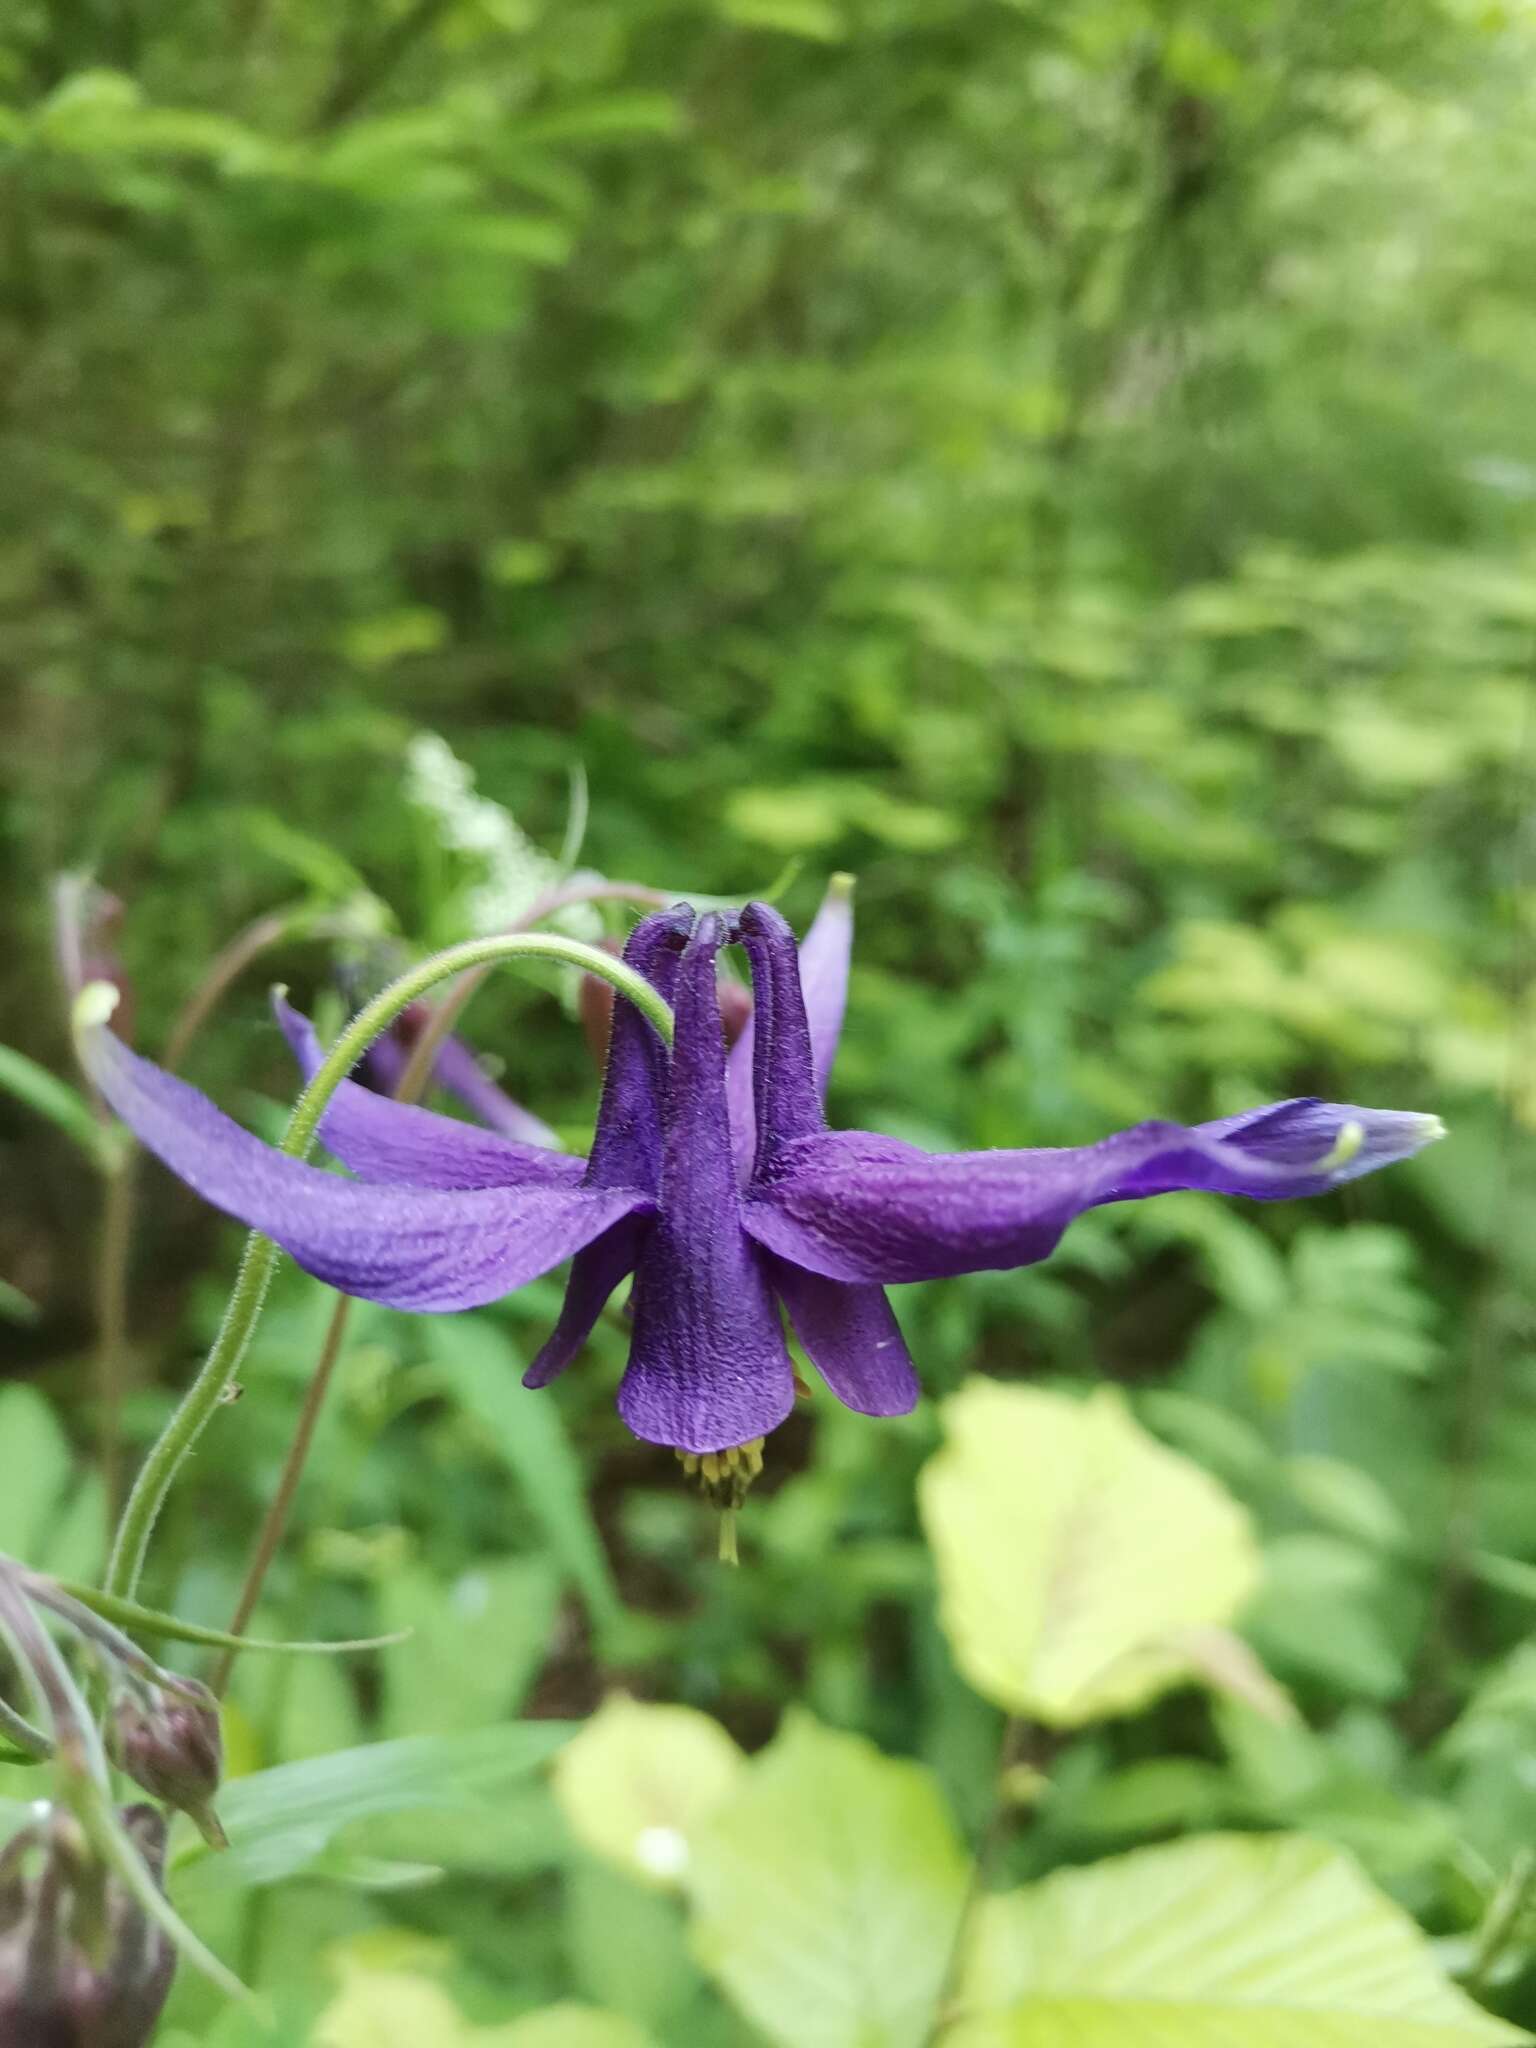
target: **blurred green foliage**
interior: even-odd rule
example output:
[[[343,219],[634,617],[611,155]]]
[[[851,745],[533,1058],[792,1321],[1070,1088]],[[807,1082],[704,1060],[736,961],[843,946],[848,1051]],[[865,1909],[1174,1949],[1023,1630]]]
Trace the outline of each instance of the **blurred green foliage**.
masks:
[[[1330,1202],[1262,1212],[1183,1196],[1082,1220],[1047,1268],[904,1291],[901,1315],[934,1398],[972,1374],[1120,1388],[1137,1423],[1205,1472],[1260,1584],[1234,1639],[1181,1648],[1200,1680],[1015,1756],[996,1823],[1001,1706],[937,1582],[916,1504],[939,1413],[875,1425],[817,1399],[777,1437],[730,1576],[667,1457],[629,1442],[609,1406],[624,1337],[603,1327],[580,1371],[539,1397],[516,1385],[559,1300],[550,1280],[475,1318],[416,1322],[360,1306],[260,1627],[287,1636],[414,1627],[412,1642],[352,1663],[244,1661],[229,1712],[231,1859],[183,1848],[175,1895],[203,1933],[278,2006],[280,2038],[324,2048],[641,2048],[644,2042],[918,2048],[940,1995],[991,2001],[944,2040],[1016,2048],[1057,2040],[1041,1983],[1121,2048],[1164,1987],[1050,1930],[1220,1895],[1295,1933],[1360,1927],[1360,1972],[1333,1979],[1339,2044],[1511,2039],[1446,1988],[1399,1907],[1487,2004],[1536,2026],[1533,1219],[1536,735],[1535,19],[1518,0],[1320,7],[1307,0],[324,0],[14,0],[0,26],[0,1038],[35,1064],[0,1102],[0,1547],[80,1578],[101,1558],[89,1275],[99,1198],[78,1104],[35,1083],[70,1071],[47,930],[51,877],[87,865],[123,897],[138,1042],[155,1054],[216,953],[256,918],[284,916],[191,1055],[191,1074],[264,1129],[293,1084],[261,999],[268,978],[339,1014],[336,971],[461,935],[484,896],[558,856],[585,771],[584,865],[681,891],[748,892],[800,857],[786,907],[803,922],[827,867],[859,871],[860,937],[833,1117],[941,1146],[1077,1142],[1145,1115],[1210,1116],[1291,1091],[1440,1111],[1452,1142]],[[288,1271],[260,1330],[240,1401],[209,1436],[156,1536],[154,1600],[222,1625],[331,1313],[323,1291]],[[218,1318],[236,1239],[156,1169],[143,1171],[130,1305],[133,1443],[148,1441]],[[615,1687],[691,1710],[726,1821],[668,1801],[664,1768],[620,1743],[596,1798],[652,1830],[639,1867],[538,1764]],[[497,978],[471,1014],[513,1092],[582,1143],[595,1084],[558,989]],[[1190,1905],[1189,2025],[1252,2048],[1325,2038],[1205,2007],[1248,1962]],[[1051,1551],[994,1472],[970,1497],[972,1562],[995,1589]],[[441,733],[492,806],[497,869],[421,797],[419,733]],[[965,1840],[991,1839],[996,1913],[965,1983],[949,1966]],[[188,1980],[163,2031],[168,2048],[263,2038]],[[1300,1829],[1305,1843],[1140,1846],[1172,1835]],[[747,1901],[821,1902],[779,1927]],[[1369,2003],[1371,1957],[1402,1995]]]

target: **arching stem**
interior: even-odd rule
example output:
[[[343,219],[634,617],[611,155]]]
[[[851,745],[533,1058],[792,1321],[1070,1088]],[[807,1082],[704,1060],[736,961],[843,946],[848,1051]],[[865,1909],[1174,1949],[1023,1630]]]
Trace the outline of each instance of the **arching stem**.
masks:
[[[526,959],[574,966],[607,980],[639,1009],[669,1046],[672,1038],[672,1012],[650,983],[623,962],[595,948],[556,934],[528,932],[471,940],[442,951],[403,974],[365,1006],[340,1035],[295,1105],[278,1150],[296,1159],[307,1155],[331,1097],[371,1044],[405,1008],[438,983],[473,968]],[[131,1597],[136,1590],[152,1530],[181,1465],[225,1397],[248,1347],[277,1262],[278,1246],[254,1232],[248,1238],[224,1317],[206,1360],[141,1467],[119,1521],[104,1587],[114,1596]],[[82,1019],[105,1018],[102,998],[116,993],[93,983],[80,997]]]

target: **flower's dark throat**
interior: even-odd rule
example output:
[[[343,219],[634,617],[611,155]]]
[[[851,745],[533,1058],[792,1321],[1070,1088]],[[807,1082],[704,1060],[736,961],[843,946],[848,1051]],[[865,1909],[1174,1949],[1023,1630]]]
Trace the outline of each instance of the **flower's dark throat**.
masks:
[[[686,1476],[694,1481],[701,1495],[721,1512],[719,1554],[722,1562],[736,1565],[739,1561],[736,1537],[736,1515],[753,1483],[762,1472],[764,1463],[764,1439],[759,1437],[742,1444],[712,1453],[675,1452]]]

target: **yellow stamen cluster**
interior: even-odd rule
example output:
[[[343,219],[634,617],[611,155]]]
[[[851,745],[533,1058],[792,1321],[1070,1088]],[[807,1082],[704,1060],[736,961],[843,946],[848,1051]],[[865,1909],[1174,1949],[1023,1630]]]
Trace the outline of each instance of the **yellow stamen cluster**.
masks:
[[[695,1481],[704,1498],[724,1510],[734,1510],[740,1506],[752,1484],[762,1471],[764,1462],[764,1440],[760,1437],[743,1444],[716,1452],[702,1454],[677,1452],[685,1474]]]

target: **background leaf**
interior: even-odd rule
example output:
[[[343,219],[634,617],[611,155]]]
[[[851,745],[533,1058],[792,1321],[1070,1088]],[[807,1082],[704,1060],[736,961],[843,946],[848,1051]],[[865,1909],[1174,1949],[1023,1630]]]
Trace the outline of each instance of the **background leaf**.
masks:
[[[984,1695],[1015,1712],[1068,1727],[1140,1705],[1192,1670],[1176,1641],[1178,1633],[1228,1622],[1257,1581],[1257,1557],[1247,1516],[1202,1470],[1145,1435],[1116,1396],[1105,1391],[1085,1403],[1054,1394],[976,1382],[944,1406],[946,1445],[923,1470],[921,1508],[939,1571],[942,1622],[963,1671]]]
[[[883,1758],[861,1739],[823,1728],[796,1712],[697,1836],[689,1880],[696,1952],[704,1966],[768,2039],[792,2048],[919,2048],[929,2033],[950,1957],[965,1883],[965,1862],[932,1780],[916,1765]]]
[[[501,1330],[484,1319],[456,1316],[430,1318],[426,1333],[442,1379],[460,1406],[482,1426],[496,1451],[523,1491],[545,1530],[553,1552],[580,1593],[595,1623],[609,1629],[622,1625],[623,1611],[592,1516],[582,1470],[565,1433],[557,1400],[542,1400],[520,1386],[522,1363]]]
[[[343,1828],[356,1821],[422,1807],[460,1808],[497,1796],[552,1756],[570,1734],[560,1723],[526,1722],[456,1735],[411,1737],[286,1765],[231,1782],[219,1796],[219,1811],[229,1838],[230,1849],[213,1858],[198,1844],[186,1844],[175,1861],[185,1883],[203,1885],[273,1884],[314,1862]]]
[[[1196,2041],[1221,2048],[1398,2048],[1467,2048],[1530,2038],[1475,2006],[1440,1975],[1427,1943],[1399,1909],[1370,1885],[1352,1862],[1322,1844],[1296,1838],[1218,1836],[1142,1852],[1082,1871],[1060,1873],[1030,1890],[988,1902],[962,1988],[963,2019],[950,2035],[957,2048],[1179,2048]]]
[[[564,1813],[578,1839],[644,1882],[664,1885],[681,1881],[690,1865],[694,1835],[729,1796],[743,1766],[741,1752],[717,1723],[695,1710],[680,1706],[652,1705],[615,1695],[588,1721],[555,1761],[554,1784]]]

